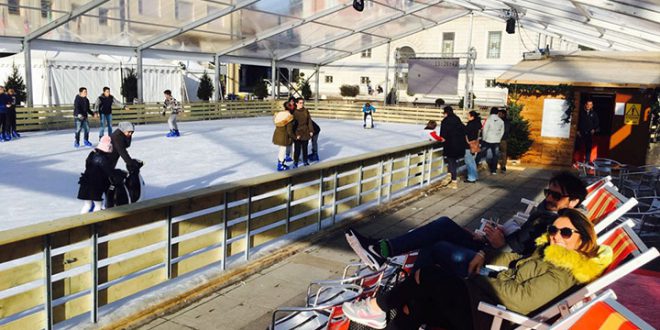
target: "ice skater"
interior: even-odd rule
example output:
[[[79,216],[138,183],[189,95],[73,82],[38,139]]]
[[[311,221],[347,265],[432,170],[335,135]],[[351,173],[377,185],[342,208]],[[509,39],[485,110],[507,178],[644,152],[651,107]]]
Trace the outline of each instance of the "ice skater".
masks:
[[[177,115],[182,112],[182,108],[180,103],[174,97],[173,99],[171,90],[164,90],[165,99],[163,103],[162,115],[164,116],[168,110],[170,114],[168,121],[170,132],[165,136],[170,137],[179,137],[180,135],[178,128],[177,121]]]
[[[74,115],[75,131],[74,138],[75,136],[74,147],[76,148],[80,147],[80,132],[83,131],[84,133],[84,145],[88,147],[92,147],[92,145],[89,141],[89,128],[88,115],[95,116],[94,112],[91,111],[90,107],[90,103],[87,97],[88,93],[86,87],[79,87],[79,94],[75,96],[74,103]]]
[[[295,127],[295,134],[296,138],[294,141],[294,159],[293,167],[297,169],[299,161],[302,152],[303,163],[304,167],[309,165],[308,156],[308,146],[309,140],[314,136],[312,120],[308,110],[304,106],[304,99],[299,97],[296,101],[296,109],[294,113],[294,118],[296,122]]]
[[[13,139],[20,138],[20,134],[17,131],[17,114],[16,109],[17,101],[14,88],[8,88],[7,93],[12,99],[11,107],[8,107],[8,113],[9,129]]]
[[[103,87],[103,93],[99,96],[95,102],[94,107],[94,111],[99,114],[100,122],[99,141],[104,134],[104,130],[107,126],[108,135],[112,135],[112,106],[116,105],[126,110],[130,109],[122,103],[116,98],[111,94],[109,87]]]
[[[0,141],[11,141],[12,135],[11,137],[11,132],[9,129],[9,121],[8,110],[11,106],[12,100],[10,96],[5,93],[5,88],[2,86],[0,86]]]
[[[314,133],[311,140],[312,142],[312,152],[308,157],[309,161],[316,162],[320,161],[320,159],[318,153],[318,140],[321,129],[319,125],[314,121],[312,120],[313,129],[313,133]]]
[[[293,116],[296,108],[296,98],[292,96],[290,96],[286,102],[286,108]],[[292,156],[293,150],[293,144],[286,146],[286,153],[285,162],[292,162],[293,160],[291,156]],[[294,121],[294,125],[295,127],[295,123]]]
[[[129,154],[127,150],[130,146],[132,141],[132,137],[134,133],[134,125],[129,122],[120,122],[117,129],[111,134],[112,146],[112,153],[110,157],[111,164],[113,169],[116,167],[119,157],[123,159],[126,165],[126,169],[130,172],[134,171],[142,166],[139,161],[132,158]]]
[[[80,213],[82,214],[97,211],[105,208],[103,204],[103,195],[109,187],[111,183],[111,178],[114,167],[111,160],[111,155],[113,151],[112,142],[110,136],[103,136],[95,149],[91,151],[86,160],[84,173],[82,173],[78,183],[80,185],[77,198],[84,201]]]
[[[288,170],[290,168],[285,164],[287,148],[291,146],[295,137],[294,128],[294,116],[290,113],[288,107],[290,106],[286,101],[283,105],[284,109],[276,114],[274,118],[275,129],[273,134],[272,143],[279,146],[277,170],[280,171]]]
[[[373,116],[372,114],[376,112],[376,109],[368,102],[362,107],[362,111],[364,115],[363,122],[363,128],[372,128],[374,127],[373,122]]]

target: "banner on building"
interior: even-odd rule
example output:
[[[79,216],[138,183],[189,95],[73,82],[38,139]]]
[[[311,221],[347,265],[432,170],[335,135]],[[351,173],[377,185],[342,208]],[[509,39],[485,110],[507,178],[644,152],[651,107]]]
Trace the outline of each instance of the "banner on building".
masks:
[[[408,94],[457,95],[459,68],[459,58],[412,58],[408,60],[409,69],[408,74]]]

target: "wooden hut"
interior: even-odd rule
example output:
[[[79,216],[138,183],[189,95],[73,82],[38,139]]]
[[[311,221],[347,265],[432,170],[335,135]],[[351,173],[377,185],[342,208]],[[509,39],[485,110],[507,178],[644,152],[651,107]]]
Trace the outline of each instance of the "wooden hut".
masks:
[[[509,101],[523,105],[522,116],[530,122],[531,137],[534,141],[532,147],[522,158],[523,162],[554,165],[569,165],[575,161],[584,161],[585,149],[576,139],[580,111],[587,100],[591,100],[600,123],[600,131],[594,135],[591,159],[599,157],[611,158],[626,164],[641,165],[645,163],[649,142],[649,128],[652,106],[657,106],[660,83],[660,52],[619,52],[580,51],[567,54],[550,56],[544,59],[522,61],[497,78],[496,82],[509,89]]]

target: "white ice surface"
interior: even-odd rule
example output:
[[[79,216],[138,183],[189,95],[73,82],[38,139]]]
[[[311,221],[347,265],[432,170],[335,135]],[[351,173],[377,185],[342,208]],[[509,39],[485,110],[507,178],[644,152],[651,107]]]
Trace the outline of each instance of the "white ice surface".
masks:
[[[272,144],[273,123],[270,117],[251,118],[178,123],[182,136],[174,139],[164,137],[168,131],[167,124],[141,125],[137,127],[129,152],[131,156],[146,162],[141,172],[146,184],[146,198],[153,198],[260,175],[275,172],[277,159],[277,147]],[[73,130],[44,132],[26,132],[20,140],[0,144],[0,231],[22,226],[53,220],[78,213],[83,203],[77,199],[78,179],[91,148],[73,149]],[[423,128],[417,125],[378,123],[375,129],[362,129],[362,121],[316,119],[322,129],[319,141],[319,152],[321,161],[346,157],[377,150],[421,141],[419,131]],[[98,128],[91,128],[90,141],[95,145],[98,141]],[[116,167],[126,168],[121,159]]]

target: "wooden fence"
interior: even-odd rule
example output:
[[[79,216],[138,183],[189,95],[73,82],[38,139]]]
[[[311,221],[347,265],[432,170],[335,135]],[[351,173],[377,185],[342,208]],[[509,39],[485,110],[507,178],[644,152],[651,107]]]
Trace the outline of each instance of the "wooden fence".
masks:
[[[184,111],[177,119],[184,121],[209,120],[248,117],[269,116],[282,108],[282,99],[277,101],[245,101],[213,103],[192,103],[183,105]],[[17,108],[17,127],[19,131],[49,130],[73,128],[74,122],[72,106]],[[378,105],[374,118],[375,122],[385,122],[419,124],[425,124],[430,120],[435,120],[439,122],[442,118],[442,110],[438,108],[386,106]],[[307,105],[313,117],[332,119],[357,120],[362,120],[361,104],[350,102],[330,102],[322,101],[317,104],[309,101]],[[161,115],[161,104],[142,104],[140,105],[130,105],[128,110],[117,109],[113,110],[113,122],[130,121],[137,124],[165,123],[168,117]],[[90,117],[90,126],[99,127],[99,118]],[[457,109],[456,113],[463,118],[467,118],[462,111]],[[487,113],[485,109],[480,109],[482,116]]]
[[[375,206],[443,178],[446,174],[440,145],[429,142],[421,142],[285,172],[277,173],[182,193],[88,214],[74,216],[0,232],[0,329],[52,329],[55,324],[77,317],[90,318],[93,323],[98,321],[99,311],[112,308],[110,304],[121,299],[130,299],[139,293],[192,271],[214,268],[225,270],[252,259],[254,254],[273,244],[282,244],[283,240],[324,230],[359,210]]]

